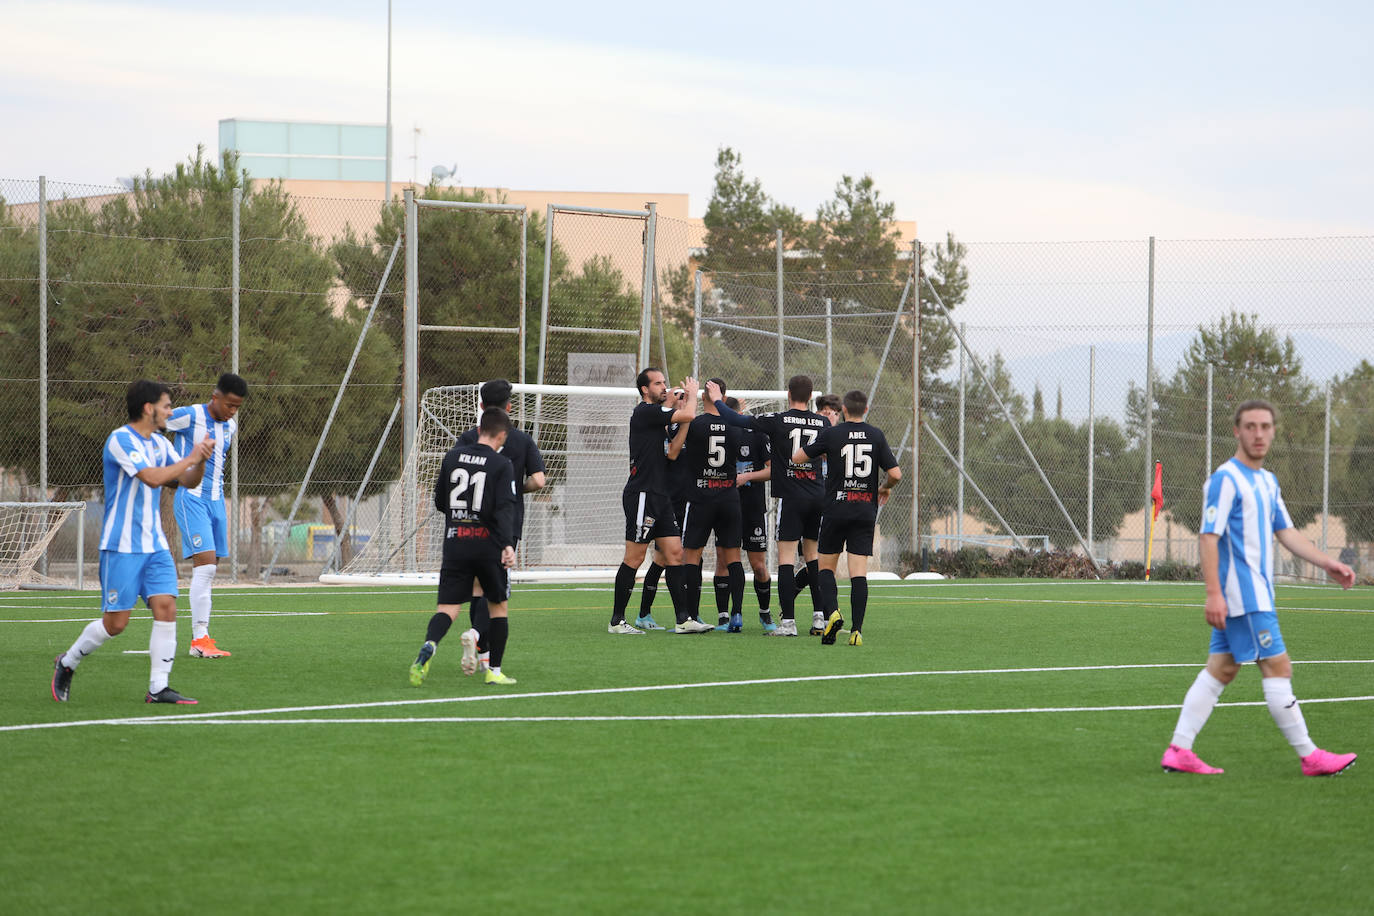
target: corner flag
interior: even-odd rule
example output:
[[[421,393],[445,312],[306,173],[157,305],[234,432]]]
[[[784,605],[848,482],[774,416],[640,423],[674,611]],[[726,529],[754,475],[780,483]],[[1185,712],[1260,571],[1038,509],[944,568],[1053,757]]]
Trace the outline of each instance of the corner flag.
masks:
[[[1151,492],[1151,499],[1153,506],[1149,529],[1149,539],[1147,547],[1147,558],[1145,574],[1145,580],[1149,582],[1152,568],[1152,550],[1155,522],[1161,510],[1163,498],[1162,491],[1162,463],[1157,461],[1155,465],[1155,471],[1154,480]]]

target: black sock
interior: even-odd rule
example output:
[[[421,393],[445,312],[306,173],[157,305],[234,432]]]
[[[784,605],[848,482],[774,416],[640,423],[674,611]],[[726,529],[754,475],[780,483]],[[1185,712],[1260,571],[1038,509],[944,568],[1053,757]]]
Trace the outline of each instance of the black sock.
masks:
[[[641,587],[641,602],[639,616],[643,617],[650,616],[652,606],[655,599],[659,581],[665,568],[656,562],[652,562]]]
[[[636,573],[636,569],[622,562],[617,572],[615,582],[613,613],[610,624],[613,626],[625,620],[625,611],[633,591]]]
[[[811,576],[811,565],[809,562],[796,571],[794,579],[796,594],[800,594],[802,590],[810,586],[814,580]]]
[[[736,561],[727,566],[727,579],[730,598],[732,615],[742,614],[742,605],[744,590],[744,580],[745,576],[742,562]]]
[[[780,565],[778,571],[778,593],[782,619],[786,620],[795,619],[795,600],[796,592],[794,578],[794,566],[790,565]]]
[[[811,560],[806,562],[805,575],[809,583],[818,583],[820,579],[819,560]],[[813,611],[819,611],[824,612],[828,610],[825,596],[817,593],[821,590],[813,584],[811,588]]]
[[[820,570],[818,577],[818,586],[817,590],[820,594],[821,600],[821,611],[828,618],[830,611],[838,610],[838,599],[837,580],[834,571],[828,570]]]
[[[683,578],[684,612],[687,618],[699,619],[700,612],[701,590],[703,574],[702,567],[697,564],[685,564],[681,567]]]
[[[724,620],[729,616],[730,590],[731,581],[728,575],[724,575],[717,573],[713,578],[713,587],[718,615],[718,619]]]
[[[454,621],[444,613],[436,612],[431,618],[427,626],[426,641],[433,642],[437,645],[445,636]]]
[[[766,614],[770,611],[771,591],[772,580],[760,580],[756,577],[753,584],[756,595],[760,612],[762,614]]]
[[[686,608],[687,600],[685,566],[667,566],[664,575],[673,605],[677,624],[683,623],[687,618]]]
[[[868,580],[865,576],[851,578],[851,600],[852,618],[850,628],[852,632],[859,632],[863,625],[868,597]]]
[[[507,617],[494,617],[490,619],[489,629],[491,649],[490,662],[491,667],[496,668],[501,667],[505,649],[507,644],[509,632]]]
[[[470,626],[477,631],[479,635],[477,646],[480,651],[486,651],[489,647],[487,632],[490,619],[488,601],[485,595],[472,597],[469,607]]]

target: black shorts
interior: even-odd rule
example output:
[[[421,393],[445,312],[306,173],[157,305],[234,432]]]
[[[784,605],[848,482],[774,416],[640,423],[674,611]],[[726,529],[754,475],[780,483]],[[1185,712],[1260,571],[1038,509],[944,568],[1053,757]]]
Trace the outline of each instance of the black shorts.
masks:
[[[818,539],[820,530],[824,502],[823,498],[806,498],[791,497],[778,500],[778,524],[776,538],[780,542]]]
[[[509,572],[501,562],[500,551],[485,550],[445,551],[440,573],[438,589],[438,603],[453,605],[468,603],[473,596],[475,582],[480,583],[482,591],[489,601],[498,603],[508,601],[510,593],[510,583]]]
[[[741,544],[741,514],[738,500],[728,497],[734,494],[727,494],[727,498],[695,501],[689,502],[684,510],[683,523],[683,546],[690,549],[704,548],[714,531],[716,548],[739,548]]]
[[[653,493],[626,491],[623,495],[623,506],[626,520],[625,541],[643,544],[661,537],[681,537],[681,531],[671,502],[667,496]]]
[[[827,515],[823,520],[818,541],[818,552],[822,554],[838,554],[846,550],[853,555],[872,556],[876,520],[869,518],[837,518]]]
[[[741,505],[742,541],[744,549],[749,552],[766,552],[768,548],[768,523],[766,509],[762,507],[745,506]]]

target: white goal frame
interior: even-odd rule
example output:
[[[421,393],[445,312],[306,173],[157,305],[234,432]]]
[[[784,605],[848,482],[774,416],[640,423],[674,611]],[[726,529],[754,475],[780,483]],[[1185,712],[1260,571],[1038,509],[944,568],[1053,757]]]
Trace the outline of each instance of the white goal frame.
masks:
[[[0,590],[71,587],[66,583],[38,572],[37,568],[56,534],[74,512],[77,517],[76,556],[74,583],[76,589],[84,589],[84,516],[86,503],[78,501],[64,502],[0,502]],[[22,521],[23,517],[42,513],[48,516],[31,525]],[[11,530],[9,520],[16,517],[21,518],[16,531]]]
[[[512,386],[512,420],[536,438],[548,468],[549,486],[525,497],[525,526],[513,581],[612,581],[624,550],[623,519],[619,500],[628,470],[628,419],[640,396],[633,387],[612,387],[518,384]],[[341,572],[320,575],[323,584],[437,585],[444,517],[433,508],[434,479],[444,455],[463,431],[476,425],[479,384],[429,389],[421,400],[415,445],[379,523],[366,544]],[[786,409],[786,391],[743,390],[726,392],[745,401],[751,408]]]

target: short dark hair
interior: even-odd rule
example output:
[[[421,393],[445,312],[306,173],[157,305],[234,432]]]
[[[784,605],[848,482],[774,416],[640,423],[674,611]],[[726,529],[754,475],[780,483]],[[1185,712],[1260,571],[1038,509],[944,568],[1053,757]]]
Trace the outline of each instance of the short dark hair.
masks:
[[[511,424],[508,415],[505,410],[500,407],[487,406],[482,412],[479,423],[479,434],[490,438],[509,430]]]
[[[221,374],[216,384],[216,390],[223,394],[246,397],[248,392],[247,382],[239,375],[229,372]]]
[[[738,399],[732,396],[731,396],[724,399],[727,406],[732,410],[738,411],[740,408],[740,403]]]
[[[842,408],[842,401],[839,395],[833,394],[826,394],[816,397],[816,408],[818,412],[825,409],[830,409],[839,412]]]
[[[1277,423],[1277,414],[1276,410],[1270,402],[1262,399],[1253,399],[1245,401],[1238,405],[1235,411],[1233,421],[1233,426],[1239,427],[1241,415],[1246,411],[1260,409],[1267,410],[1271,416],[1271,422],[1276,425]]]
[[[866,412],[868,405],[868,398],[865,392],[858,390],[852,390],[845,393],[843,397],[843,409],[846,414],[852,416],[861,416]]]
[[[505,407],[511,402],[512,384],[507,379],[493,379],[483,384],[479,392],[481,404],[485,407]]]
[[[710,382],[714,382],[719,388],[723,399],[727,391],[727,388],[724,380],[718,377],[713,377],[707,381]],[[704,392],[704,385],[703,390]]]
[[[165,395],[170,395],[170,389],[166,384],[145,379],[139,379],[130,384],[126,394],[126,404],[129,420],[136,421],[142,418],[144,405],[150,403],[156,404]]]
[[[788,380],[787,387],[789,399],[793,402],[804,402],[809,401],[813,392],[813,384],[811,378],[805,375],[794,375]]]
[[[650,366],[643,369],[638,375],[636,379],[636,386],[642,398],[644,389],[650,384],[649,373],[663,373],[659,368]]]

